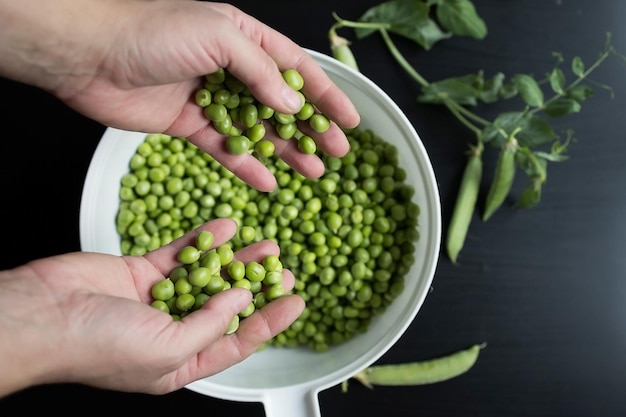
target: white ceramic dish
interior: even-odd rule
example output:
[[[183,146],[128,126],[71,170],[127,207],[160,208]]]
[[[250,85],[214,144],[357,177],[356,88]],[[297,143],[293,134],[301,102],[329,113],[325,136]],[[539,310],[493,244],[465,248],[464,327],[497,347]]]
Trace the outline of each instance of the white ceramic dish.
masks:
[[[439,194],[433,170],[426,151],[417,133],[407,118],[389,96],[366,77],[330,57],[314,51],[308,51],[332,78],[351,98],[361,114],[363,128],[371,128],[376,134],[399,147],[399,164],[407,171],[407,181],[415,187],[414,201],[420,206],[420,238],[416,245],[415,263],[405,278],[405,290],[381,316],[375,318],[367,332],[323,353],[303,349],[269,348],[254,354],[242,362],[214,376],[189,384],[186,388],[202,394],[228,400],[262,402],[268,417],[320,417],[318,397],[320,391],[336,385],[372,364],[394,345],[415,318],[431,286],[439,254],[441,234],[441,214]],[[146,134],[109,128],[103,136],[95,152],[85,180],[80,213],[80,237],[82,250],[121,254],[119,238],[115,228],[115,218],[119,203],[118,196],[120,179],[128,170],[128,161]]]

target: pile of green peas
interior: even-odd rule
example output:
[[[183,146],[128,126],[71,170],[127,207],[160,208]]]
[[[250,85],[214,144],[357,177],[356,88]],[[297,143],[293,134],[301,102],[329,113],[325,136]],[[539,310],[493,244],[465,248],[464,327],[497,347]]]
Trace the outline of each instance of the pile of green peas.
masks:
[[[419,238],[419,206],[412,200],[415,190],[406,180],[406,171],[399,165],[397,148],[369,130],[359,128],[346,131],[351,150],[342,158],[320,155],[326,167],[325,173],[317,179],[305,178],[277,157],[268,158],[267,168],[276,176],[278,187],[268,194],[250,187],[206,153],[184,139],[161,134],[148,134],[130,160],[130,171],[121,178],[120,205],[117,217],[117,230],[121,237],[121,249],[124,254],[140,255],[165,244],[211,219],[233,218],[241,230],[230,242],[234,250],[244,247],[246,238],[255,241],[271,239],[281,247],[280,261],[297,277],[293,291],[307,301],[303,313],[291,326],[270,341],[271,345],[288,347],[307,346],[316,351],[324,351],[367,330],[372,319],[382,313],[403,290],[407,273],[415,261],[415,243]]]
[[[283,78],[289,86],[300,94],[302,102],[300,110],[294,114],[281,113],[258,101],[251,93],[247,86],[224,68],[220,68],[216,72],[205,75],[203,86],[195,92],[195,102],[203,108],[204,114],[218,132],[227,135],[226,148],[232,154],[238,155],[248,152],[262,159],[273,156],[275,148],[274,143],[266,138],[267,128],[272,126],[280,138],[287,140],[292,139],[298,140],[298,149],[305,154],[314,154],[317,149],[315,141],[309,136],[301,132],[297,126],[298,121],[306,121],[313,130],[319,133],[325,132],[330,126],[330,120],[323,114],[317,111],[313,104],[309,102],[301,91],[304,85],[304,79],[296,69],[288,69],[282,72]]]
[[[234,249],[228,242],[211,249],[215,238],[211,232],[204,230],[196,235],[195,244],[183,247],[177,254],[177,259],[180,265],[173,269],[167,277],[153,284],[151,291],[152,299],[151,306],[171,315],[174,320],[179,320],[186,315],[201,308],[213,295],[233,287],[245,288],[252,292],[253,300],[248,306],[234,317],[225,333],[230,334],[237,330],[240,320],[246,318],[269,302],[287,294],[283,282],[283,267],[278,255],[267,255],[261,262],[251,261],[246,263],[234,259]]]

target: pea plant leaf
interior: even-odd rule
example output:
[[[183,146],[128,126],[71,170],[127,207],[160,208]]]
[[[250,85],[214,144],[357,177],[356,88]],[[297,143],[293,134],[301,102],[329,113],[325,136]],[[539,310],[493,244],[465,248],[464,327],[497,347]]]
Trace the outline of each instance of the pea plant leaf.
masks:
[[[576,56],[572,59],[571,68],[573,73],[580,78],[584,77],[585,66],[583,61],[580,56]]]
[[[543,109],[545,113],[552,117],[561,117],[572,113],[576,113],[580,112],[581,108],[580,103],[576,100],[572,98],[566,97],[559,97],[552,101],[546,103]]]
[[[500,73],[495,74],[492,78],[485,80],[483,71],[479,70],[477,73],[456,77],[451,77],[438,81],[429,83],[428,85],[422,87],[421,93],[418,97],[418,102],[433,104],[442,104],[444,98],[449,98],[462,105],[475,106],[479,100],[485,103],[491,103],[495,102],[501,98],[501,91],[503,87],[504,74]]]
[[[359,18],[359,22],[364,22],[385,23],[389,25],[388,31],[407,38],[415,42],[426,50],[430,50],[434,44],[441,40],[452,37],[452,33],[442,31],[435,21],[430,18],[430,6],[422,0],[391,0],[380,4],[369,9]],[[362,28],[355,28],[355,35],[360,39],[364,38],[377,30],[376,29]]]
[[[594,94],[594,90],[586,85],[577,85],[570,88],[565,92],[565,96],[573,99],[580,103],[590,97]]]
[[[517,74],[512,79],[521,97],[525,103],[532,107],[542,107],[544,98],[543,92],[537,82],[532,76],[525,74]]]
[[[558,94],[563,94],[566,81],[565,76],[563,72],[560,68],[554,68],[549,75],[549,79],[550,85],[553,91]]]
[[[484,142],[491,142],[492,145],[497,147],[501,146],[503,142],[512,132],[518,128],[520,129],[516,135],[519,145],[523,147],[533,148],[549,143],[557,137],[550,124],[540,117],[523,112],[503,112],[498,115],[491,125],[487,125],[483,130],[482,135]]]
[[[432,104],[437,103],[442,104],[444,98],[448,98],[452,99],[460,104],[465,105],[475,106],[477,102],[478,91],[475,85],[483,83],[478,79],[482,76],[481,72],[477,74],[470,74],[459,77],[453,77],[430,83],[422,88],[421,93],[418,97],[419,102]]]
[[[486,37],[487,33],[487,28],[485,22],[478,15],[472,2],[468,0],[437,0],[436,15],[439,23],[442,27],[455,35],[461,36],[465,36],[480,40]]]

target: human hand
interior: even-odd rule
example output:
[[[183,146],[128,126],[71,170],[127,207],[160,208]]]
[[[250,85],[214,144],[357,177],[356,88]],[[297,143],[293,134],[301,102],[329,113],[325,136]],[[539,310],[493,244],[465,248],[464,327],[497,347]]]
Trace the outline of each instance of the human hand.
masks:
[[[0,383],[0,396],[33,385],[48,383],[73,382],[112,390],[161,394],[181,388],[194,381],[221,371],[249,356],[265,342],[288,327],[302,312],[305,303],[298,295],[287,295],[275,300],[242,321],[236,333],[225,335],[226,330],[233,317],[251,302],[252,296],[247,289],[233,288],[212,296],[202,308],[175,322],[170,315],[150,306],[152,285],[165,277],[177,265],[176,254],[182,247],[193,242],[198,230],[210,230],[215,236],[214,247],[227,241],[236,233],[236,224],[230,219],[220,219],[208,223],[169,244],[141,257],[119,256],[86,252],[66,254],[38,260],[12,270],[0,272],[0,333],[7,336],[0,343],[0,368],[4,371]],[[279,248],[272,241],[262,241],[239,250],[234,256],[242,261],[260,260],[270,254],[279,254]],[[284,286],[289,291],[293,288],[294,278],[290,271],[284,270]]]
[[[302,91],[308,100],[333,121],[329,130],[321,134],[310,132],[320,150],[332,156],[344,156],[350,147],[340,127],[352,128],[359,124],[359,115],[347,96],[335,85],[310,55],[290,39],[229,4],[187,0],[132,1],[60,0],[51,5],[42,0],[41,8],[29,7],[19,2],[7,2],[3,7],[13,8],[12,20],[1,22],[11,45],[34,44],[40,56],[23,63],[22,54],[0,48],[6,58],[0,65],[0,71],[50,91],[75,110],[108,126],[150,133],[163,133],[186,138],[211,155],[248,184],[262,191],[275,189],[276,180],[260,161],[250,155],[230,155],[225,148],[225,138],[212,127],[194,100],[194,93],[202,84],[201,77],[223,67],[246,84],[259,101],[281,112],[294,114],[301,106],[300,98],[283,80],[281,71],[294,67],[306,81]],[[274,134],[275,153],[303,175],[314,179],[324,173],[323,163],[317,156],[301,154],[293,141],[284,141]],[[20,23],[31,29],[32,39],[17,28]],[[11,36],[15,31],[20,35],[11,43]]]

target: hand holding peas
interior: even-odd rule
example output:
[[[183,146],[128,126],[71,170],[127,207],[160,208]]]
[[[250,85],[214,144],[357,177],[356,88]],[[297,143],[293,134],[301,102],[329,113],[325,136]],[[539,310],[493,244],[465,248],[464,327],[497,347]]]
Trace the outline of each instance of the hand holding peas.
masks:
[[[351,129],[359,124],[359,115],[350,100],[302,48],[285,36],[229,4],[187,0],[174,2],[134,1],[103,2],[96,0],[58,0],[51,11],[44,0],[35,0],[42,3],[4,2],[3,11],[13,19],[3,32],[6,39],[0,71],[5,76],[49,91],[73,109],[105,125],[127,130],[167,134],[186,138],[216,158],[243,180],[259,190],[268,191],[275,188],[276,180],[258,160],[248,155],[232,155],[225,149],[221,135],[208,123],[202,111],[194,102],[194,95],[204,75],[225,67],[245,84],[259,101],[280,112],[293,115],[301,106],[301,97],[283,78],[280,72],[293,67],[307,80],[301,93],[333,122],[327,132],[314,136],[318,147],[333,156],[343,156],[348,150],[348,142],[339,126]],[[296,147],[283,144],[274,151],[305,176],[318,177],[323,173],[323,165],[317,156],[300,153]],[[42,38],[50,45],[72,45],[66,57],[58,57],[55,48],[41,48]],[[64,22],[79,7],[83,22],[99,22],[95,24],[68,25]],[[37,57],[28,59],[32,51],[39,51]],[[20,31],[19,27],[28,27],[29,31]],[[33,26],[33,21],[46,23]]]
[[[11,335],[11,343],[1,347],[0,364],[4,376],[0,382],[0,396],[10,393],[34,384],[65,382],[83,383],[100,388],[161,394],[176,390],[193,381],[216,373],[246,358],[265,342],[288,327],[302,312],[305,302],[296,295],[285,295],[269,303],[241,321],[237,332],[225,335],[232,318],[249,305],[252,299],[251,291],[241,288],[231,288],[211,297],[202,308],[178,320],[150,306],[152,286],[178,265],[177,254],[195,238],[199,230],[210,230],[214,237],[213,248],[223,244],[235,235],[237,228],[233,220],[221,219],[210,222],[172,242],[143,256],[117,256],[93,253],[71,253],[38,260],[12,270],[0,271],[0,315],[11,320],[2,320],[2,334]],[[234,253],[234,259],[245,262],[260,261],[269,255],[279,255],[278,245],[269,241],[262,241],[248,246]],[[285,268],[283,284],[289,292],[294,285],[294,276]]]

